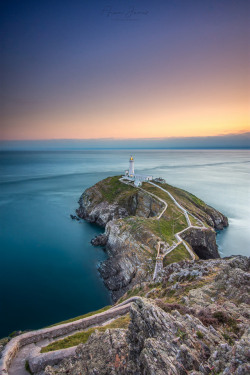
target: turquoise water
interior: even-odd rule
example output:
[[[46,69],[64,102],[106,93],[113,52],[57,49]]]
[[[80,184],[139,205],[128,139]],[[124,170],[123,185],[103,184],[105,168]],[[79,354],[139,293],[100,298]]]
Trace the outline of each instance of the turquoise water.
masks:
[[[135,168],[138,172],[151,174],[165,178],[167,182],[190,191],[229,217],[230,227],[217,235],[217,239],[222,256],[237,254],[249,255],[250,251],[249,239],[250,205],[250,155],[250,151],[152,150],[117,150],[99,151],[33,152],[10,152],[0,153],[1,194],[0,199],[0,282],[1,288],[0,311],[0,337],[18,329],[30,329],[39,328],[101,307],[110,303],[110,297],[99,276],[97,269],[98,264],[105,259],[106,255],[101,248],[91,247],[90,240],[102,230],[88,223],[72,221],[69,216],[75,209],[81,193],[88,187],[107,176],[119,174],[128,167],[128,160],[131,153],[135,158]]]

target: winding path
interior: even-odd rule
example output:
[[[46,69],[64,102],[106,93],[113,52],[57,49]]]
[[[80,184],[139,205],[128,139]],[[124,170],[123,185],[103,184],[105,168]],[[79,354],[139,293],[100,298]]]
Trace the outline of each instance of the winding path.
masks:
[[[174,243],[171,247],[165,248],[166,251],[162,254],[160,250],[162,245],[166,245],[164,241],[159,241],[158,246],[156,261],[153,277],[154,281],[163,268],[163,258],[177,247],[178,245],[183,244],[193,260],[195,260],[195,255],[190,246],[182,239],[180,235],[186,231],[191,228],[200,229],[207,229],[203,222],[194,215],[192,214],[178,203],[177,201],[169,191],[154,183],[148,180],[148,183],[163,191],[168,194],[175,204],[183,213],[186,219],[187,223],[187,227],[181,231],[174,234],[174,235],[178,243]],[[139,189],[152,196],[156,198],[163,203],[165,206],[161,213],[157,216],[157,220],[159,220],[167,209],[168,205],[166,201],[154,194],[144,189],[139,187]],[[192,225],[191,221],[189,216],[191,216],[201,225],[199,226]],[[135,186],[130,183],[126,182],[125,179],[121,178],[120,181],[130,186]]]
[[[186,219],[187,223],[187,227],[181,231],[174,234],[174,235],[177,240],[177,244],[176,244],[169,248],[167,252],[163,254],[162,261],[165,256],[175,249],[178,245],[183,244],[193,260],[195,260],[195,255],[192,250],[188,245],[181,237],[180,235],[186,231],[191,228],[200,229],[207,229],[203,222],[192,214],[188,212],[185,208],[181,206],[169,191],[156,184],[152,182],[147,182],[154,186],[158,188],[168,194],[175,204],[183,213]],[[153,279],[155,280],[159,272],[163,267],[163,265],[159,267],[159,260],[157,259],[154,274]],[[193,226],[190,220],[189,215],[191,215],[195,220],[201,224],[201,226]],[[157,258],[160,258],[160,247],[159,245],[158,251]]]

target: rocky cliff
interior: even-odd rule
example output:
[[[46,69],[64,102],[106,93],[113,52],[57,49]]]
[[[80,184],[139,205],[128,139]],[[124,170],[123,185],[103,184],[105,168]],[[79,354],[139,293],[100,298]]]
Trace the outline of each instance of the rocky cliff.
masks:
[[[163,208],[163,203],[140,190],[131,186],[125,185],[119,181],[119,177],[115,176],[101,181],[84,192],[80,198],[79,203],[79,207],[76,211],[77,215],[81,218],[104,227],[109,221],[130,216],[153,217]]]
[[[245,257],[238,256],[227,259],[204,260],[171,264],[165,268],[158,284],[143,283],[140,288],[133,291],[142,295],[130,307],[130,323],[128,329],[117,328],[93,333],[86,344],[80,344],[77,348],[75,357],[62,361],[58,366],[48,366],[43,374],[49,375],[80,374],[91,375],[95,374],[102,375],[140,375],[214,375],[218,374],[229,375],[246,375],[250,373],[249,356],[249,340],[250,336],[249,321],[249,272],[250,260]]]
[[[114,301],[121,297],[128,289],[141,282],[151,279],[155,263],[159,241],[164,242],[166,250],[177,242],[174,234],[188,227],[186,219],[181,210],[176,206],[168,195],[156,187],[146,183],[140,188],[121,183],[118,175],[101,181],[84,192],[79,201],[79,208],[75,211],[79,217],[105,227],[105,234],[92,240],[92,245],[104,245],[110,258],[101,264],[99,269],[105,284],[111,292]],[[160,185],[169,190],[176,200],[196,218],[190,216],[194,226],[187,231],[182,233],[181,237],[190,245],[197,256],[203,259],[218,258],[219,254],[217,249],[215,229],[220,229],[228,225],[226,217],[191,194],[166,184]],[[179,260],[191,258],[188,252],[177,248],[175,252]],[[161,218],[157,220],[158,216],[164,209],[168,205]],[[207,227],[201,227],[201,219]]]

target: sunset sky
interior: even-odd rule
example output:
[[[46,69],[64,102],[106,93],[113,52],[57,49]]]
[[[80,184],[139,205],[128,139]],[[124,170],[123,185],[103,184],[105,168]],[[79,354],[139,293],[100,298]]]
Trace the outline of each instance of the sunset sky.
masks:
[[[0,29],[1,37],[1,120],[0,139],[5,140],[119,138],[190,137],[250,132],[249,85],[249,24],[249,0],[140,0],[86,1],[82,0],[34,1],[11,1],[3,0],[0,5],[1,11]]]

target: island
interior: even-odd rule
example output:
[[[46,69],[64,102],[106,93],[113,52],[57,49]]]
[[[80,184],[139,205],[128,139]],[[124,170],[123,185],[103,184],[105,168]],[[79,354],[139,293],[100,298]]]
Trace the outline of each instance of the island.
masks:
[[[163,179],[150,176],[136,175],[134,171],[134,161],[132,156],[129,161],[129,169],[124,175],[108,177],[83,192],[76,213],[72,218],[98,224],[104,228],[104,232],[92,240],[93,246],[103,246],[109,258],[100,265],[100,273],[112,296],[114,304],[39,330],[19,334],[15,337],[0,340],[0,374],[67,375],[111,375],[213,375],[224,374],[247,375],[250,371],[248,353],[250,336],[249,321],[249,281],[250,259],[239,255],[221,259],[216,244],[216,232],[229,224],[224,215],[187,191],[169,185]]]
[[[132,173],[128,172],[123,176],[117,176],[109,177],[99,182],[85,191],[80,198],[79,207],[76,211],[78,217],[99,225],[105,228],[105,233],[98,236],[92,240],[92,244],[105,246],[109,258],[101,264],[99,270],[106,286],[111,292],[114,302],[133,286],[144,281],[156,280],[162,269],[170,263],[185,260],[220,258],[216,242],[216,231],[221,230],[228,225],[228,220],[223,214],[208,205],[192,194],[168,184],[160,177],[153,180],[151,176],[136,175],[132,166]]]

